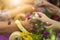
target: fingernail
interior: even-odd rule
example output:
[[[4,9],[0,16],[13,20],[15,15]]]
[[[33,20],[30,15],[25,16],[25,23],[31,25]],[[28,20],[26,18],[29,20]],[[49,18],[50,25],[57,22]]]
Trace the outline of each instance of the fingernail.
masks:
[[[53,25],[48,22],[46,22],[46,26],[50,26]]]

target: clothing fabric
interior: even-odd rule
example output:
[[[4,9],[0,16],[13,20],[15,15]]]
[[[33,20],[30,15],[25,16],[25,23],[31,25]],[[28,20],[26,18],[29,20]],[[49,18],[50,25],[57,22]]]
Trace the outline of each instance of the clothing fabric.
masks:
[[[7,34],[3,33],[5,34],[0,34],[0,40],[9,40],[9,38],[10,34]],[[8,17],[9,13],[10,12],[0,10],[0,17],[1,20],[0,21],[3,19],[1,19],[3,16],[6,17]],[[2,18],[4,19],[6,18]],[[1,17],[1,16],[2,16],[2,17]]]
[[[0,40],[9,40],[9,38],[10,34],[1,34],[0,36]]]

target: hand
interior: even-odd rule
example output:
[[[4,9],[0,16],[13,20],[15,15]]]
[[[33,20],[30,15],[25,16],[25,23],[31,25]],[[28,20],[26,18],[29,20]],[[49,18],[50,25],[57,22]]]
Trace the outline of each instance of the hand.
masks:
[[[31,21],[23,21],[21,22],[24,27],[25,29],[26,27],[26,30],[30,32],[35,32],[33,33],[37,32],[37,27],[36,27],[31,23],[29,22]]]
[[[36,9],[31,5],[23,5],[21,6],[20,6],[16,8],[9,10],[7,11],[9,11],[12,18],[13,18],[17,15],[23,13],[25,14],[27,12],[32,12]]]
[[[22,5],[26,4],[30,5],[34,3],[34,0],[2,0],[3,4],[4,4],[4,8],[8,9],[12,9]]]
[[[35,19],[37,19],[43,21],[43,22],[50,21],[50,20],[44,13],[40,12],[33,12],[33,14],[37,13],[39,17],[35,17]]]
[[[46,0],[36,0],[35,3],[36,5],[41,6],[45,6],[47,2]]]
[[[41,12],[35,12],[32,14],[37,13],[39,15],[37,16],[32,16],[31,18],[36,20],[36,19],[46,23],[46,27],[48,28],[53,26],[52,25],[53,21],[46,16],[46,15]],[[51,21],[52,21],[52,22],[51,23]]]

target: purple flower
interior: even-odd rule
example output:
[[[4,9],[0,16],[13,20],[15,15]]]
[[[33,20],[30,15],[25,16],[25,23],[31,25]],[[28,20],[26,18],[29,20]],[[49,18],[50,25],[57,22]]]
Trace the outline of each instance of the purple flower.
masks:
[[[10,34],[1,34],[0,36],[0,40],[9,40],[9,38]]]
[[[45,38],[49,37],[49,33],[45,31],[43,34],[43,35]]]

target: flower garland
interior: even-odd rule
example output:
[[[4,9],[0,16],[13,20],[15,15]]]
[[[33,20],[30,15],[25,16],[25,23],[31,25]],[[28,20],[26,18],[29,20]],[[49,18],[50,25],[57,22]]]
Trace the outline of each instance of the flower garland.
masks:
[[[38,31],[36,34],[32,34],[32,36],[33,40],[56,40],[56,37],[54,33],[52,28],[48,28],[48,29],[42,26],[42,28],[40,25]],[[43,26],[44,22],[43,24],[41,23]],[[38,24],[38,23],[37,22],[37,24]]]
[[[48,28],[47,30],[46,26],[45,28],[46,24],[45,22],[38,21],[40,20],[31,21],[31,24],[32,22],[34,26],[37,27],[38,27],[38,29],[36,33],[31,33],[26,30],[21,24],[20,20],[16,20],[15,23],[16,23],[18,27],[22,32],[18,33],[21,35],[19,35],[15,33],[15,35],[15,36],[14,36],[14,34],[12,32],[13,35],[9,37],[11,38],[9,40],[13,39],[11,40],[13,40],[17,39],[15,40],[18,40],[18,38],[22,40],[56,40],[56,36],[54,32],[53,33],[53,28]],[[37,13],[35,16],[39,17],[38,16]],[[19,37],[15,37],[16,35],[17,36]],[[15,38],[14,39],[12,38],[14,37]]]

